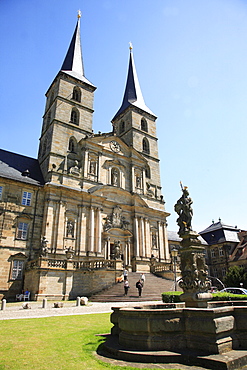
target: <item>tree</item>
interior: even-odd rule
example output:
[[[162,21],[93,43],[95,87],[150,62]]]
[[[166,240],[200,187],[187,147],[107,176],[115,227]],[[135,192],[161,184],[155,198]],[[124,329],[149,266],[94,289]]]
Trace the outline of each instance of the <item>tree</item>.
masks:
[[[244,268],[242,267],[237,266],[233,266],[229,268],[224,278],[224,282],[226,286],[231,287],[240,287],[240,283],[243,283],[243,287],[247,287],[247,273],[246,273]]]

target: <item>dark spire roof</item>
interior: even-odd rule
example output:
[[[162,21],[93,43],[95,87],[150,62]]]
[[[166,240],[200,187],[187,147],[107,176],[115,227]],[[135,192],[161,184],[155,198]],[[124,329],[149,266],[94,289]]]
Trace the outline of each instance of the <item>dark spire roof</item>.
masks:
[[[114,117],[112,121],[113,121],[127,108],[132,105],[139,108],[148,113],[156,117],[152,111],[147,107],[144,101],[143,97],[139,83],[133,57],[132,46],[130,46],[130,51],[129,66],[126,85],[125,91],[121,107],[120,108]]]
[[[88,81],[84,75],[84,69],[83,62],[81,45],[80,32],[80,11],[78,14],[78,18],[75,30],[69,47],[63,63],[61,69],[61,71],[65,72],[70,75],[81,80],[82,81],[92,86],[95,86],[89,81]]]

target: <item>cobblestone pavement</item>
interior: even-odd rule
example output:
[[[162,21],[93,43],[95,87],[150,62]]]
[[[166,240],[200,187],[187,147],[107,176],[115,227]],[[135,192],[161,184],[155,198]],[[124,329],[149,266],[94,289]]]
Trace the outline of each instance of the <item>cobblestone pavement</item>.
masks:
[[[57,316],[80,315],[84,314],[101,313],[108,313],[112,312],[112,307],[120,307],[133,306],[133,302],[108,302],[106,303],[90,302],[85,306],[76,306],[76,301],[65,301],[62,308],[53,308],[54,302],[47,302],[47,308],[42,308],[42,301],[35,301],[31,302],[27,302],[31,309],[22,309],[23,302],[7,303],[5,310],[0,310],[0,320],[17,319],[35,318]],[[156,304],[163,303],[158,301],[152,302],[141,302],[141,304]]]

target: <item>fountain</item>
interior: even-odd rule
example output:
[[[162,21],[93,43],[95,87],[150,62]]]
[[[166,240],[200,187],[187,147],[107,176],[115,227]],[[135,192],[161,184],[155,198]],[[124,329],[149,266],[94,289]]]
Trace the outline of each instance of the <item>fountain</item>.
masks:
[[[183,291],[180,304],[171,304],[141,305],[122,308],[114,306],[111,316],[112,327],[111,334],[101,348],[108,356],[129,361],[164,363],[178,363],[201,366],[210,369],[238,369],[242,366],[247,364],[247,322],[246,318],[247,310],[247,301],[230,306],[221,302],[210,302],[212,295],[208,291],[210,287],[210,281],[208,277],[208,269],[205,261],[204,250],[198,238],[198,234],[192,230],[191,222],[193,213],[191,205],[192,201],[189,195],[188,189],[181,184],[182,195],[174,207],[178,215],[179,236],[182,238],[180,254],[181,266],[181,279],[179,284]]]

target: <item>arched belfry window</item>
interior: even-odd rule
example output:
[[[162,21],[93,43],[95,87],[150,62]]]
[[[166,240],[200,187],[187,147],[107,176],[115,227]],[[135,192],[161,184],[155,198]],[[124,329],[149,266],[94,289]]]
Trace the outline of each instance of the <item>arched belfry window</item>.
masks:
[[[145,172],[146,179],[147,178],[149,178],[150,180],[151,176],[151,173],[149,165],[146,165]]]
[[[68,148],[69,152],[75,153],[76,151],[76,143],[74,138],[70,138],[69,142],[69,146]]]
[[[79,123],[79,113],[77,109],[73,108],[71,112],[71,116],[70,121],[71,123],[76,124],[78,125]]]
[[[120,127],[119,132],[120,134],[124,132],[125,130],[125,122],[123,121],[120,122]]]
[[[148,127],[146,119],[142,118],[141,121],[141,130],[146,131],[144,132],[148,132]]]
[[[149,154],[150,152],[149,143],[147,139],[148,138],[143,138],[142,146],[143,152]]]
[[[72,97],[72,99],[78,102],[81,102],[81,91],[78,87],[74,87]]]

